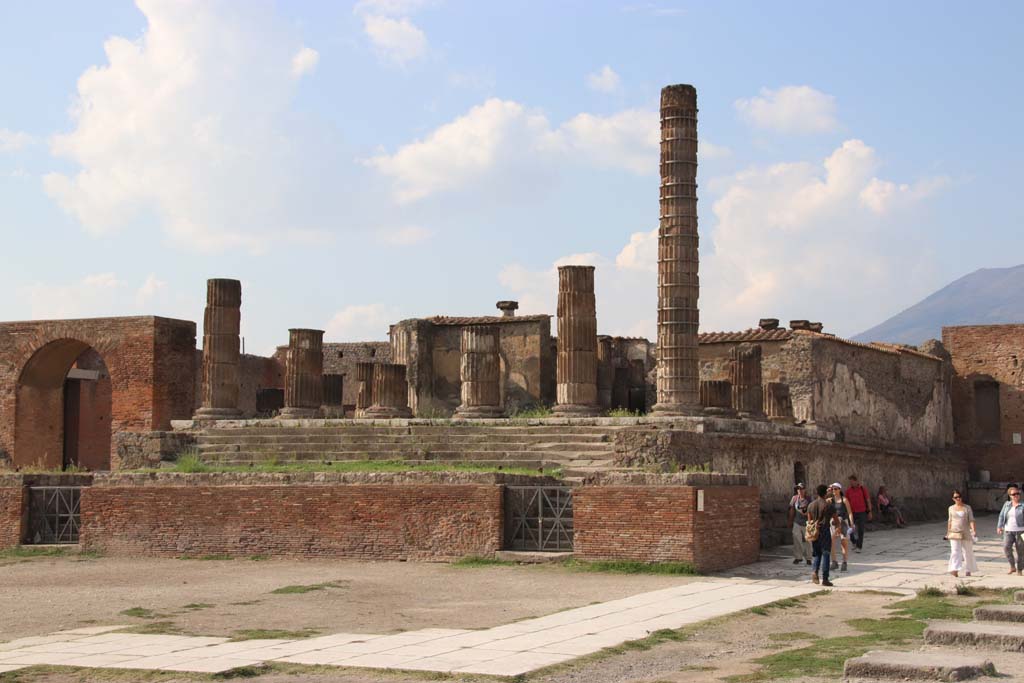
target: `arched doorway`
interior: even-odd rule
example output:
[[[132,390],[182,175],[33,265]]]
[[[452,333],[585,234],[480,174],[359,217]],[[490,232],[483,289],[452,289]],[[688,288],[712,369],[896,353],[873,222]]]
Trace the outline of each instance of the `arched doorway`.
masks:
[[[110,374],[101,355],[86,343],[75,339],[57,339],[37,350],[23,368],[17,384],[15,438],[15,466],[60,469],[74,466],[92,470],[110,469],[112,394]]]

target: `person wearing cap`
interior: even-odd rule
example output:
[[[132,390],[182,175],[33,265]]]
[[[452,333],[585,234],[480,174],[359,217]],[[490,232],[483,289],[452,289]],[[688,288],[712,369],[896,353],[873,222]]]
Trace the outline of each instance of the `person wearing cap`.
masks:
[[[791,497],[788,508],[788,524],[792,530],[794,560],[793,564],[799,564],[803,561],[810,566],[812,562],[812,544],[805,539],[805,533],[807,517],[807,509],[811,501],[803,483],[797,483],[795,487],[795,494]]]
[[[834,514],[832,525],[832,556],[831,569],[839,568],[843,572],[847,571],[848,563],[850,529],[853,528],[853,515],[849,501],[843,493],[842,485],[838,482],[834,482],[830,488],[830,501],[833,506]],[[837,555],[836,546],[838,545],[843,555],[841,564],[835,559]]]

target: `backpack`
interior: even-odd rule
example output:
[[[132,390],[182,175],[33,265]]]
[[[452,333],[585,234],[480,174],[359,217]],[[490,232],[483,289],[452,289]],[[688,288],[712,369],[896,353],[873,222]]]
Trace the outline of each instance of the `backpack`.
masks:
[[[819,521],[815,519],[808,519],[805,528],[805,540],[812,542],[818,539],[820,534]]]

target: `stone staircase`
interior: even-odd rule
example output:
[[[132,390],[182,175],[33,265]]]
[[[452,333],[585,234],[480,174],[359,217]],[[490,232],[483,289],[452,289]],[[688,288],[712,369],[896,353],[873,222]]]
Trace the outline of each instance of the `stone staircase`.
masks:
[[[1024,590],[1014,593],[1017,604],[980,606],[973,611],[974,620],[970,622],[950,621],[930,621],[923,635],[926,645],[949,649],[936,649],[913,652],[885,651],[871,651],[859,657],[846,660],[843,673],[847,679],[898,680],[926,680],[959,681],[998,675],[992,662],[980,654],[969,653],[964,650],[1024,653],[1024,603]]]
[[[536,469],[561,468],[566,475],[583,475],[590,472],[614,469],[614,433],[617,426],[563,425],[511,425],[507,426],[446,424],[368,425],[346,422],[333,426],[304,426],[254,425],[204,428],[195,432],[196,444],[202,460],[226,464],[245,464],[269,461],[288,462],[292,461],[325,462],[352,460],[404,460],[410,463],[466,462],[479,465]]]

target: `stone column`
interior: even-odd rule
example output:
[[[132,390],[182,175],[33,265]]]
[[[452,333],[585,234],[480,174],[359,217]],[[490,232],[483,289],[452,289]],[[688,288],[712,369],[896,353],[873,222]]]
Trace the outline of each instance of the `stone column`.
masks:
[[[195,419],[236,419],[242,416],[239,406],[240,317],[241,291],[241,281],[230,279],[208,279],[207,284],[207,299],[203,325],[202,392],[201,406],[196,412]]]
[[[593,416],[600,413],[597,394],[597,329],[593,266],[562,266],[558,268],[559,282],[557,313],[557,325],[556,404],[552,412],[558,416]]]
[[[788,384],[777,382],[764,383],[764,398],[763,403],[766,415],[770,420],[779,422],[792,424],[794,420],[792,403]]]
[[[697,105],[695,88],[690,85],[674,85],[661,89],[661,172],[658,256],[657,402],[652,411],[662,415],[687,415],[700,413],[697,333],[699,321],[698,228],[696,186],[697,162]]]
[[[461,391],[461,405],[455,410],[455,416],[465,418],[495,418],[504,416],[500,390],[500,328],[496,325],[465,326],[461,333],[461,354],[460,369]]]
[[[744,343],[734,346],[730,351],[730,370],[732,385],[732,407],[741,417],[760,418],[764,417],[763,405],[762,372],[761,362],[762,356],[762,350],[760,345]]]
[[[357,392],[355,412],[354,417],[361,418],[365,417],[365,411],[371,406],[373,401],[372,394],[373,363],[365,362],[356,362],[355,374],[357,385]]]
[[[321,407],[321,411],[324,417],[344,417],[343,395],[344,379],[344,375],[338,374],[325,374],[322,376],[323,386],[323,402]]]
[[[401,364],[373,364],[372,389],[373,401],[370,407],[366,409],[365,416],[371,418],[411,418],[412,414],[408,407],[408,390],[406,378],[406,366]]]
[[[712,415],[733,415],[732,404],[732,382],[725,380],[701,380],[699,384],[699,392],[701,404],[705,412]]]
[[[597,382],[598,404],[602,410],[607,411],[612,409],[613,389],[615,378],[615,370],[612,337],[605,335],[598,336],[597,357],[598,368],[597,375]]]
[[[290,419],[318,417],[323,400],[323,368],[322,341],[324,332],[320,330],[304,329],[289,329],[289,346],[287,351],[285,369],[285,405],[280,413],[280,417]]]

